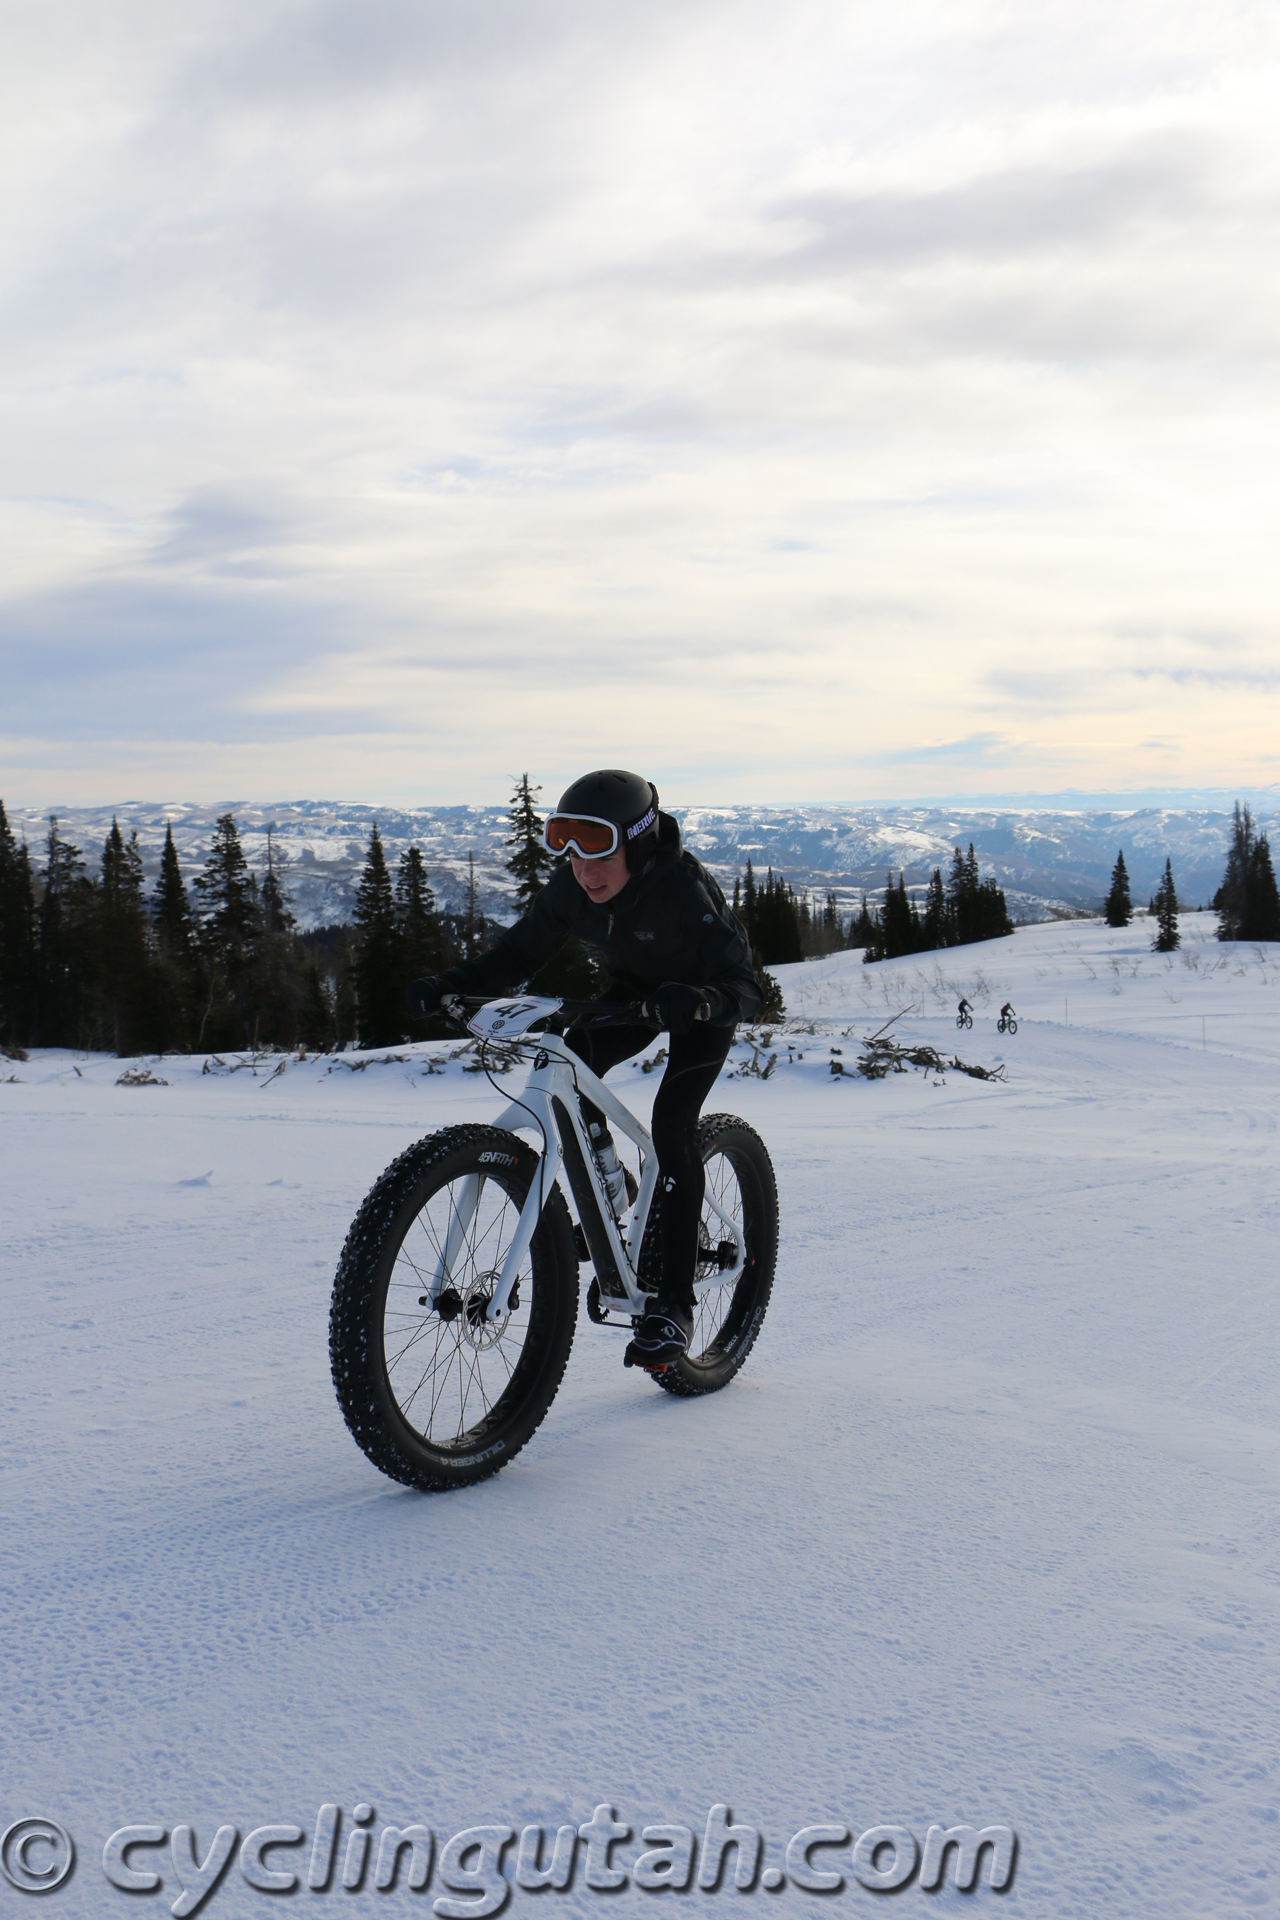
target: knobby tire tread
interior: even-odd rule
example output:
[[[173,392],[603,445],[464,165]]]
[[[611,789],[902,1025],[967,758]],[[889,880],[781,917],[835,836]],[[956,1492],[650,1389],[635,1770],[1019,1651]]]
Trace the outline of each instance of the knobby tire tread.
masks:
[[[765,1143],[757,1132],[737,1116],[718,1112],[701,1118],[698,1137],[704,1163],[720,1150],[729,1158],[743,1193],[748,1264],[734,1291],[734,1299],[724,1326],[743,1323],[717,1361],[709,1364],[686,1358],[650,1376],[664,1391],[677,1397],[697,1397],[723,1389],[736,1375],[755,1345],[772,1292],[778,1245],[779,1223],[776,1177]],[[652,1215],[646,1230],[645,1248],[657,1248],[658,1238],[656,1215]]]
[[[514,1404],[485,1447],[444,1449],[425,1441],[388,1407],[390,1393],[382,1350],[382,1305],[394,1261],[421,1207],[405,1216],[405,1207],[420,1190],[424,1206],[434,1190],[429,1181],[449,1160],[457,1160],[453,1178],[473,1169],[498,1182],[514,1202],[522,1202],[541,1161],[520,1137],[490,1126],[459,1124],[426,1137],[402,1152],[374,1183],[351,1225],[339,1259],[330,1309],[329,1347],[334,1389],[349,1431],[371,1462],[392,1479],[427,1492],[473,1485],[497,1472],[519,1453],[536,1430],[560,1386],[571,1350],[577,1314],[578,1262],[569,1210],[557,1186],[547,1195],[530,1254],[536,1268],[528,1338],[517,1371],[536,1336],[541,1350],[525,1398]],[[479,1168],[479,1154],[486,1151],[510,1154],[513,1164],[505,1179],[488,1166]]]

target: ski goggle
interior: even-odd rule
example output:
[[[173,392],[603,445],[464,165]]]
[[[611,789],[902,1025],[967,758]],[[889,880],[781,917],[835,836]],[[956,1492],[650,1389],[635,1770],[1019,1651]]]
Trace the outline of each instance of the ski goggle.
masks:
[[[605,858],[617,851],[620,843],[619,829],[614,822],[596,817],[553,813],[547,819],[544,830],[544,845],[556,856],[572,851],[587,860]]]

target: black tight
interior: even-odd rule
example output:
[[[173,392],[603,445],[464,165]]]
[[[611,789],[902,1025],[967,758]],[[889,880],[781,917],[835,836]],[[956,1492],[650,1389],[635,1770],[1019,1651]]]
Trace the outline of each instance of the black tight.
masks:
[[[699,1222],[705,1190],[704,1170],[697,1140],[698,1119],[704,1102],[724,1064],[733,1036],[733,1027],[698,1024],[687,1034],[669,1036],[669,1057],[653,1105],[652,1132],[658,1163],[662,1206],[660,1222],[661,1298],[692,1309]],[[597,1027],[573,1025],[566,1034],[566,1044],[598,1077],[653,1042],[655,1028],[640,1022]],[[599,1110],[584,1099],[583,1106],[589,1123],[605,1120]]]

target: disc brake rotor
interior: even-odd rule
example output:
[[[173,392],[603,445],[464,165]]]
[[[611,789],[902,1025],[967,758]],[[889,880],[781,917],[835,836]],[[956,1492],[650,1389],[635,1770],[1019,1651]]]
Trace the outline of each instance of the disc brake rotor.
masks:
[[[488,1307],[500,1278],[499,1271],[493,1270],[475,1276],[467,1288],[460,1317],[462,1337],[476,1350],[483,1351],[492,1347],[502,1338],[510,1318],[510,1309],[498,1319],[490,1320],[487,1316]]]

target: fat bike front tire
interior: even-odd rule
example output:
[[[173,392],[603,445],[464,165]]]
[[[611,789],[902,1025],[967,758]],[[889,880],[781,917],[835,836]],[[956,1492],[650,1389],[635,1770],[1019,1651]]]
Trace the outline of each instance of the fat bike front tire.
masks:
[[[557,1187],[549,1193],[505,1318],[492,1322],[484,1315],[540,1161],[520,1137],[488,1126],[458,1126],[433,1134],[405,1151],[374,1184],[352,1224],[339,1261],[330,1311],[330,1356],[334,1386],[347,1426],[371,1462],[392,1479],[421,1490],[440,1491],[474,1484],[498,1471],[519,1452],[539,1426],[561,1382],[572,1344],[577,1314],[578,1263],[569,1211]],[[451,1230],[456,1244],[451,1270],[436,1287]]]
[[[699,1396],[724,1388],[742,1367],[757,1339],[770,1298],[776,1264],[779,1224],[776,1176],[764,1141],[747,1123],[727,1113],[703,1117],[698,1136],[709,1191],[737,1224],[746,1244],[743,1270],[735,1284],[709,1288],[698,1296],[689,1351],[676,1362],[651,1376],[662,1389],[681,1398]],[[712,1280],[719,1271],[719,1245],[725,1233],[720,1217],[704,1203],[696,1281]],[[641,1280],[657,1285],[660,1195],[656,1196],[641,1252]]]

